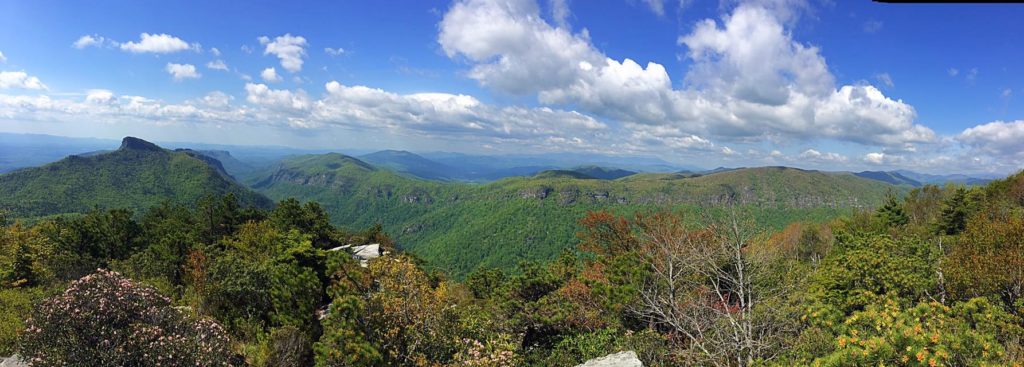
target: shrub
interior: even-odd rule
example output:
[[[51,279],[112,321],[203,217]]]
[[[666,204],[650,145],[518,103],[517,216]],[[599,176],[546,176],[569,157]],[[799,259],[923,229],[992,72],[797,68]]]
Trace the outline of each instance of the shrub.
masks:
[[[230,342],[222,327],[207,319],[194,319],[171,307],[169,299],[159,294],[151,287],[139,285],[115,272],[99,270],[72,283],[64,292],[42,302],[27,320],[20,353],[34,366],[231,366]]]

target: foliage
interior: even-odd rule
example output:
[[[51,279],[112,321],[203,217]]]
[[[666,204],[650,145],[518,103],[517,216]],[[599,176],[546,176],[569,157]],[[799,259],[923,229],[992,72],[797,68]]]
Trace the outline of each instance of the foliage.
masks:
[[[899,202],[896,197],[892,192],[889,192],[882,206],[878,208],[876,215],[881,222],[886,225],[892,227],[896,227],[904,225],[908,223],[910,219],[903,208],[903,203]]]
[[[238,184],[218,167],[191,152],[126,147],[116,151],[89,156],[70,156],[62,160],[39,167],[24,169],[0,175],[0,210],[6,209],[16,217],[30,217],[35,218],[59,214],[85,213],[95,208],[108,209],[113,208],[144,209],[166,200],[191,205],[206,195],[221,196],[228,193],[234,193],[243,204],[266,207],[271,204],[267,199]]]
[[[960,299],[988,296],[1000,302],[1017,315],[1022,315],[1022,309],[1015,309],[1024,297],[1024,217],[1016,216],[1000,220],[977,215],[966,227],[965,231],[943,260],[943,267],[951,292]]]
[[[938,259],[937,248],[913,238],[895,238],[879,234],[860,234],[841,232],[836,235],[836,243],[830,256],[826,257],[813,279],[812,290],[820,294],[821,300],[845,313],[861,309],[867,305],[875,303],[887,296],[895,297],[914,303],[924,299],[930,294],[935,294],[934,269]]]
[[[227,335],[218,324],[207,319],[193,319],[170,306],[170,300],[156,293],[154,289],[139,285],[114,272],[100,270],[74,282],[61,294],[48,299],[37,307],[28,321],[19,353],[34,366],[87,366],[112,365],[157,366],[231,365],[230,343]]]
[[[899,302],[892,299],[869,305],[862,311],[856,312],[836,327],[838,336],[835,351],[815,361],[816,366],[860,366],[865,365],[920,366],[954,365],[958,366],[999,365],[1005,354],[1004,343],[1009,340],[1019,340],[1022,330],[1017,319],[982,298],[977,298],[949,307],[936,302],[924,302],[909,308],[902,307]]]
[[[443,270],[455,279],[461,279],[479,266],[512,270],[521,261],[550,261],[560,256],[563,250],[576,248],[575,234],[582,228],[576,222],[590,211],[601,211],[628,216],[634,213],[656,210],[686,211],[696,218],[701,213],[724,215],[722,205],[730,202],[757,210],[755,217],[758,227],[778,229],[795,220],[820,221],[846,213],[855,208],[880,203],[888,185],[860,177],[776,167],[737,170],[695,177],[676,175],[637,174],[614,180],[577,179],[563,175],[509,178],[483,185],[420,180],[373,167],[355,158],[333,153],[290,158],[249,182],[255,189],[277,200],[295,197],[303,201],[319,202],[335,224],[358,228],[380,224],[407,250],[424,259],[431,267]]]

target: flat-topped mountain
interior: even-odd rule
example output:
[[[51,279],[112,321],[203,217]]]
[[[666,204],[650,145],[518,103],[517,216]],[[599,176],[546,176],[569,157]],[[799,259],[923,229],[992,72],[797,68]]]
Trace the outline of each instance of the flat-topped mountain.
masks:
[[[24,169],[0,175],[0,208],[9,212],[15,217],[35,217],[59,214],[80,213],[96,208],[146,208],[166,200],[190,204],[207,195],[220,196],[232,192],[242,204],[265,207],[273,204],[269,199],[248,189],[234,181],[217,159],[196,152],[187,150],[171,151],[139,138],[125,137],[117,150],[88,156],[73,155],[56,162],[33,168]]]

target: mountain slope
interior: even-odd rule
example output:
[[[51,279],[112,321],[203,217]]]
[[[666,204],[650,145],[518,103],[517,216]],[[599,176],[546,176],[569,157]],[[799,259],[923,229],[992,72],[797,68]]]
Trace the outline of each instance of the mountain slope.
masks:
[[[482,185],[456,182],[438,182],[407,177],[340,154],[295,157],[284,160],[279,167],[253,183],[254,188],[276,200],[292,197],[321,203],[337,224],[359,229],[380,222],[402,247],[419,255],[430,264],[458,277],[479,266],[512,267],[522,260],[549,260],[575,245],[578,220],[592,210],[608,210],[619,213],[671,209],[691,213],[693,219],[705,214],[722,214],[723,204],[731,202],[753,211],[760,225],[778,228],[793,220],[824,220],[855,208],[870,207],[881,201],[890,185],[846,174],[834,174],[777,167],[741,169],[695,177],[671,174],[638,174],[615,180],[594,179],[571,171],[550,171],[531,177],[513,177]]]
[[[894,172],[925,184],[933,184],[940,185],[948,183],[964,184],[969,185],[983,185],[993,181],[993,177],[978,177],[961,174],[935,175],[919,173],[907,170],[897,170],[892,172]]]
[[[391,150],[386,150],[360,156],[359,159],[374,165],[390,169],[397,172],[406,173],[421,178],[435,180],[448,180],[459,176],[456,168],[430,160],[418,155],[407,151]]]
[[[908,185],[914,187],[918,187],[923,186],[921,182],[905,176],[895,171],[864,171],[862,172],[854,173],[855,176],[871,179],[888,183],[894,185]]]
[[[235,194],[243,205],[271,206],[270,200],[242,186],[232,179],[217,160],[191,151],[170,151],[140,139],[126,137],[118,150],[88,157],[72,156],[40,167],[25,169],[0,175],[0,209],[8,211],[15,217],[35,217],[58,214],[81,213],[95,208],[145,208],[167,200],[190,204],[207,195]]]
[[[587,176],[600,179],[613,180],[636,174],[637,172],[614,168],[609,168],[593,165],[583,166],[573,169],[573,171],[583,174]]]

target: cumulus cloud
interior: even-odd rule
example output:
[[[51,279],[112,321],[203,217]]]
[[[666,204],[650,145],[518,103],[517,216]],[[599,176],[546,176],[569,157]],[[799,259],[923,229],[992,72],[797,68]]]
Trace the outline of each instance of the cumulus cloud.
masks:
[[[267,82],[279,82],[283,80],[277,73],[275,68],[271,67],[263,70],[260,75],[263,80]]]
[[[286,70],[293,73],[301,70],[304,62],[303,58],[306,54],[305,49],[307,45],[306,38],[299,36],[293,36],[289,34],[277,37],[272,40],[268,37],[262,36],[258,38],[259,43],[265,46],[264,55],[272,54],[276,56],[280,59],[281,66]]]
[[[210,49],[210,53],[215,56],[219,56],[221,55],[221,51],[218,48],[214,47]]]
[[[1008,122],[996,121],[980,125],[966,129],[956,137],[956,140],[980,153],[1001,157],[1013,157],[1024,158],[1024,120],[1017,120]]]
[[[308,110],[312,103],[310,99],[305,92],[300,90],[296,92],[288,90],[274,90],[263,84],[247,83],[245,86],[247,96],[246,100],[251,103],[274,108],[281,108],[302,111]]]
[[[168,34],[156,34],[142,33],[138,42],[127,42],[119,44],[122,50],[134,53],[171,53],[193,49],[199,49],[199,44],[190,44],[179,38]]]
[[[113,92],[109,90],[101,89],[92,89],[87,91],[85,99],[86,102],[94,104],[110,104],[115,101],[115,97]]]
[[[780,10],[786,7],[770,0],[739,5],[719,22],[709,19],[698,22],[691,32],[680,37],[678,43],[686,47],[691,66],[685,76],[685,88],[676,89],[664,66],[654,62],[641,64],[629,59],[613,60],[593,46],[586,31],[577,33],[545,23],[534,0],[491,1],[460,0],[451,7],[440,23],[438,41],[447,56],[469,62],[468,76],[486,87],[506,93],[535,96],[545,105],[577,106],[590,113],[625,123],[672,126],[689,134],[731,140],[770,139],[834,139],[870,145],[897,145],[932,142],[935,136],[929,128],[915,123],[916,113],[911,105],[889,98],[872,85],[837,85],[818,49],[793,40],[784,20],[795,15]]]
[[[29,75],[23,71],[0,71],[0,89],[21,89],[44,90],[49,88],[39,80],[37,77]]]
[[[824,153],[814,149],[807,149],[798,156],[801,159],[821,163],[844,163],[849,159],[845,156],[840,154],[828,152]]]
[[[114,45],[117,43],[102,36],[93,34],[95,35],[83,35],[72,44],[72,47],[79,49],[83,49],[89,47],[100,47],[105,44]]]
[[[165,68],[166,72],[170,74],[176,80],[193,79],[200,78],[201,74],[197,72],[195,66],[190,64],[184,64],[168,63]]]
[[[442,93],[421,93],[402,95],[363,86],[348,86],[332,81],[325,85],[327,96],[316,103],[314,114],[316,120],[339,124],[358,123],[383,129],[405,129],[434,134],[463,134],[512,139],[563,138],[568,143],[581,144],[588,133],[605,129],[605,125],[591,117],[572,111],[563,111],[546,108],[500,107],[485,104],[471,96]]]
[[[0,63],[6,62],[7,60],[7,59],[1,51],[0,53]]]

